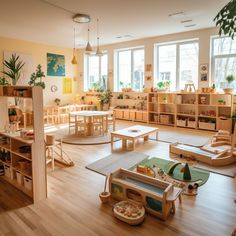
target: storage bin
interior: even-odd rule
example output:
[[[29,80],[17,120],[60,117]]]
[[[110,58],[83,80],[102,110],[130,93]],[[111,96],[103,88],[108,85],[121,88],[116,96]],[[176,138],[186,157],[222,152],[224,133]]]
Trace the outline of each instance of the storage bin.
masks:
[[[211,130],[215,130],[216,126],[215,128],[216,124],[215,123],[205,122],[203,122],[199,121],[199,128],[202,129]]]
[[[24,186],[27,190],[32,191],[32,180],[30,178],[26,177],[24,177]]]
[[[192,128],[196,128],[196,121],[189,121],[188,119],[187,123],[187,127]]]
[[[171,123],[171,119],[170,115],[160,115],[160,123],[163,124],[170,124]]]
[[[20,172],[16,171],[16,179],[18,184],[23,185],[24,184],[23,180],[23,176]]]
[[[177,118],[177,122],[176,125],[182,127],[186,127],[187,121],[188,120],[178,120]]]
[[[158,115],[154,114],[154,122],[156,122],[157,124],[158,120]]]
[[[4,166],[5,176],[9,178],[11,178],[11,170],[9,166],[5,165]]]

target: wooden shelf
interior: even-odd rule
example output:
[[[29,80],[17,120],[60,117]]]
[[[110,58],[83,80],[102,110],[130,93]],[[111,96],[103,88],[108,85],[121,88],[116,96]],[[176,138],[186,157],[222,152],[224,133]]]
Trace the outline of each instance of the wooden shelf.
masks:
[[[31,198],[33,198],[33,192],[28,190],[23,186],[18,183],[15,179],[13,180],[5,176],[1,176],[2,180],[3,179],[18,189],[27,195]]]
[[[23,171],[19,168],[12,166],[12,169],[19,172],[23,175],[31,179],[32,181],[32,174],[26,173],[28,172]]]
[[[10,151],[10,145],[8,144],[0,144],[0,148],[3,148],[5,150]]]
[[[12,153],[27,160],[30,161],[32,161],[31,154],[30,157],[25,155],[25,154],[19,152],[15,150],[11,150],[13,151],[9,151]]]
[[[185,116],[192,117],[196,117],[196,115],[190,114],[177,113],[178,116]]]

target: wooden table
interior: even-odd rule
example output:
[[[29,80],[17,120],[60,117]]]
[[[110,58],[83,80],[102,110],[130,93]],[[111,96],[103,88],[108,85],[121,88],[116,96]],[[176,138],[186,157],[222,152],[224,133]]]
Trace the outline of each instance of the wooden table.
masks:
[[[104,119],[105,125],[105,133],[109,132],[108,131],[108,117],[110,113],[109,111],[74,111],[76,112],[71,112],[69,113],[70,117],[73,116],[75,117],[75,129],[77,132],[77,125],[78,117],[82,117],[84,118],[84,122],[86,122],[87,126],[87,136],[92,136],[93,134],[93,128],[92,130],[93,124],[93,117],[101,116],[102,117],[106,119]]]
[[[136,149],[135,148],[135,141],[139,139],[140,138],[144,138],[144,141],[146,141],[149,139],[149,135],[153,133],[156,133],[156,140],[158,140],[158,128],[151,127],[139,125],[135,125],[137,126],[132,126],[127,128],[111,132],[111,150],[113,150],[113,146],[114,138],[120,138],[122,141],[122,149],[125,150],[127,149],[127,142],[128,140],[132,141],[132,150]]]

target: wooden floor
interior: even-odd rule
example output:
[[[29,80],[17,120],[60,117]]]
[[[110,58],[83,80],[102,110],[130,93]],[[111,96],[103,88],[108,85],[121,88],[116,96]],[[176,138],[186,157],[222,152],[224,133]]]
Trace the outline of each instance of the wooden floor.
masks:
[[[111,205],[101,205],[98,195],[103,189],[104,181],[104,177],[84,168],[87,164],[106,156],[110,154],[110,144],[101,145],[87,146],[65,145],[65,148],[75,162],[75,166],[68,168],[58,168],[53,172],[49,171],[48,178],[48,199],[37,204],[25,206],[29,200],[23,196],[18,196],[17,202],[12,201],[15,191],[5,187],[0,181],[0,235],[64,235],[68,236],[77,235],[120,235],[124,236],[129,235],[155,235],[170,236],[179,235],[183,236],[187,235],[192,236],[198,235],[205,236],[225,236],[230,235],[236,225],[236,204],[233,202],[236,197],[236,181],[235,179],[215,174],[211,174],[207,183],[199,189],[199,193],[197,197],[191,197],[183,196],[183,201],[182,205],[177,204],[175,215],[170,217],[166,222],[157,219],[151,216],[147,216],[145,222],[140,226],[132,227],[115,219],[112,214],[112,209]],[[137,144],[137,151],[160,157],[167,157],[169,154],[167,143],[153,141]],[[116,142],[115,147],[120,148],[122,143]],[[19,204],[22,199],[24,204]],[[11,208],[19,208],[14,210]],[[8,211],[2,211],[8,209]]]

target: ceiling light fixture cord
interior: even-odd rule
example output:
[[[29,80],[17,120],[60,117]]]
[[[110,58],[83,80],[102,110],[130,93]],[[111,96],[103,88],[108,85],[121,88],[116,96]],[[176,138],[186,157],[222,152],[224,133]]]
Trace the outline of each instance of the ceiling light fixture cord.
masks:
[[[52,6],[61,10],[65,11],[74,15],[76,14],[76,13],[70,10],[69,10],[57,5],[46,0],[39,0],[44,3]]]
[[[97,56],[101,56],[104,54],[100,51],[99,42],[99,19],[97,19],[97,50],[96,54]]]

